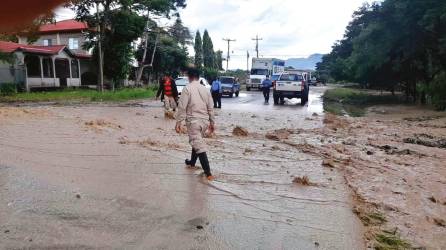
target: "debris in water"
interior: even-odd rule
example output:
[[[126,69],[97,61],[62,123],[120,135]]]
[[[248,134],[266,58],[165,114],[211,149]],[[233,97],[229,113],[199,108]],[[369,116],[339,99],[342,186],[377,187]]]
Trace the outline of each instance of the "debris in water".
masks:
[[[303,176],[301,177],[296,177],[293,179],[293,183],[294,183],[305,186],[315,186],[317,185],[311,182],[310,181],[308,176]]]
[[[280,130],[271,131],[273,132],[269,132],[264,136],[268,139],[277,141],[284,140],[289,138],[290,134],[292,134],[292,131],[288,129],[278,129]]]
[[[336,165],[333,159],[325,159],[324,161],[323,159],[322,165],[326,167],[335,168],[336,168]]]
[[[123,129],[123,127],[121,125],[112,123],[113,122],[109,122],[103,119],[97,119],[95,120],[94,120],[86,122],[85,123],[86,126],[91,128],[97,131],[101,131],[105,128],[119,129]]]
[[[244,137],[248,136],[249,134],[249,133],[245,128],[238,126],[236,126],[233,130],[232,134],[235,136]]]
[[[442,118],[441,116],[423,116],[419,117],[411,117],[405,118],[402,120],[406,121],[413,122],[418,122],[429,121]]]
[[[5,234],[10,233],[10,230],[5,230],[4,232]]]
[[[138,113],[137,111],[136,116],[144,116],[144,114],[139,112]]]
[[[122,136],[124,137],[120,137],[119,140],[119,144],[121,144],[125,145],[130,143],[130,141],[129,141],[127,136]]]
[[[199,225],[195,227],[198,229],[201,230],[203,229],[203,226]]]
[[[438,203],[438,200],[433,196],[429,197],[428,199],[434,203]]]
[[[314,117],[318,117],[319,115],[315,112],[311,115]]]
[[[446,221],[443,219],[437,218],[435,218],[433,219],[436,225],[442,227],[446,227]]]
[[[375,152],[369,151],[367,151],[367,155],[373,155],[374,153]]]
[[[249,153],[253,153],[254,151],[254,150],[247,148],[246,148],[244,152],[245,154]]]
[[[76,198],[79,199],[81,198],[81,195],[80,194],[76,194]]]
[[[431,135],[423,134],[415,134],[414,136],[409,138],[406,138],[402,141],[405,143],[420,145],[427,146],[427,147],[446,148],[446,138],[437,138]]]

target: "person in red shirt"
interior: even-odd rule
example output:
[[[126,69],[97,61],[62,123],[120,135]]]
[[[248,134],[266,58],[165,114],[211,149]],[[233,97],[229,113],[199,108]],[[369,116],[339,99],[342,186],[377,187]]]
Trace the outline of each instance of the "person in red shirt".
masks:
[[[162,100],[164,100],[164,105],[166,113],[167,112],[175,111],[177,107],[178,93],[177,87],[174,80],[169,76],[165,75],[162,79],[160,83],[160,86],[157,93],[156,98],[157,99],[161,96]]]

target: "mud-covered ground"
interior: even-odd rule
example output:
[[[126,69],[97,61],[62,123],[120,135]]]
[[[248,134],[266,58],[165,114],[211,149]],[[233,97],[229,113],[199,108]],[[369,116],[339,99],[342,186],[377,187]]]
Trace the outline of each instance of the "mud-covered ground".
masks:
[[[408,242],[413,248],[430,249],[446,249],[446,114],[416,107],[399,106],[387,107],[370,107],[366,118],[349,118],[326,115],[324,119],[325,127],[300,131],[300,142],[292,141],[302,150],[325,158],[324,166],[341,170],[348,184],[355,193],[356,205],[353,209],[367,227],[365,235],[370,244],[380,245],[376,240],[383,242],[394,240],[394,247],[409,247]]]
[[[242,93],[239,99],[223,99],[223,109],[217,111],[217,135],[209,140],[211,165],[217,181],[209,183],[200,176],[202,171],[186,169],[183,164],[190,151],[186,136],[174,133],[174,121],[164,118],[159,102],[147,101],[125,105],[93,105],[71,106],[37,105],[21,107],[0,107],[0,248],[25,249],[300,249],[363,249],[373,245],[377,235],[384,230],[395,231],[414,246],[441,249],[446,245],[444,224],[446,195],[445,149],[441,147],[445,134],[446,119],[441,114],[403,107],[377,107],[365,118],[342,118],[323,115],[321,98],[324,88],[313,88],[309,106],[302,107],[291,101],[285,106],[263,105],[259,92]],[[237,125],[247,130],[248,136],[234,136],[233,131]]]
[[[190,149],[185,135],[177,135],[174,131],[174,121],[164,119],[160,102],[152,101],[119,105],[85,105],[79,106],[35,105],[23,107],[0,107],[0,248],[25,249],[302,249],[364,249],[362,224],[352,211],[352,195],[340,172],[323,167],[321,157],[304,153],[292,146],[276,141],[273,133],[268,139],[264,136],[276,128],[316,128],[322,126],[321,95],[323,89],[313,91],[309,107],[297,105],[280,107],[264,106],[259,92],[244,93],[239,99],[223,99],[224,110],[217,111],[217,136],[208,140],[211,165],[217,181],[209,183],[200,176],[201,170],[189,170],[184,167],[184,159],[189,155]],[[240,137],[231,134],[237,125],[248,130],[248,136]],[[293,182],[298,176],[308,181]],[[318,116],[313,116],[313,110],[319,110]]]

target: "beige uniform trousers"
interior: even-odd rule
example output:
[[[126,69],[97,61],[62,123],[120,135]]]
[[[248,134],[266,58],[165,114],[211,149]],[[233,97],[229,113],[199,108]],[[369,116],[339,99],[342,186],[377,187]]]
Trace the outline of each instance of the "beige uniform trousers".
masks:
[[[166,111],[176,110],[175,109],[177,108],[177,104],[174,97],[169,96],[165,96],[164,99],[164,106]]]
[[[205,134],[208,129],[209,123],[209,121],[204,120],[200,119],[196,119],[186,123],[188,135],[189,137],[189,142],[192,147],[197,153],[198,154],[205,152],[207,152],[207,146],[204,140]]]

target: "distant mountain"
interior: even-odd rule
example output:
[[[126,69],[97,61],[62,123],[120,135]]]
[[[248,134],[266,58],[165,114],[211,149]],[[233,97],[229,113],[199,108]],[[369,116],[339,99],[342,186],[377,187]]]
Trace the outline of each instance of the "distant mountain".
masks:
[[[309,69],[314,70],[316,66],[317,63],[322,61],[323,54],[313,54],[306,58],[293,58],[287,59],[285,64],[286,66],[290,66],[296,69]]]

